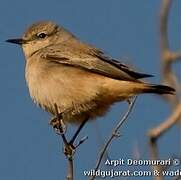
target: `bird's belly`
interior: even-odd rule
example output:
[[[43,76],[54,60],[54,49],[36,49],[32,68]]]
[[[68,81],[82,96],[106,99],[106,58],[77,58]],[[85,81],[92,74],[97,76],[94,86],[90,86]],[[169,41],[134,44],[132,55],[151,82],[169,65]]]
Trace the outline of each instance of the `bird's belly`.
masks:
[[[91,73],[91,74],[84,71],[76,68],[66,67],[58,68],[50,68],[45,71],[41,71],[35,72],[31,70],[27,71],[26,78],[29,89],[30,95],[34,101],[44,109],[49,112],[55,115],[55,104],[58,106],[59,112],[62,112],[66,121],[79,122],[87,118],[94,118],[103,115],[106,111],[109,105],[103,104],[102,105],[100,100],[102,95],[101,92],[101,88],[102,86],[99,80],[100,77]]]

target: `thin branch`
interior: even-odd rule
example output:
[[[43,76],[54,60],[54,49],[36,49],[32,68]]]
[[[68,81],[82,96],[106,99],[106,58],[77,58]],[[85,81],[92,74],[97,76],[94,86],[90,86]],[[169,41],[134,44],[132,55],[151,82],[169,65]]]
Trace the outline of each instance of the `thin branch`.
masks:
[[[157,139],[162,135],[169,129],[174,125],[175,125],[176,122],[181,119],[181,101],[174,110],[171,116],[159,125],[156,127],[152,129],[148,132],[149,137],[153,139],[153,138],[156,139]]]
[[[57,121],[59,122],[58,127],[59,131],[64,143],[64,153],[68,160],[67,178],[67,180],[73,180],[73,159],[74,149],[73,144],[69,144],[65,136],[63,129],[61,114],[58,112],[58,108],[56,104],[55,103],[56,117]]]
[[[156,139],[152,138],[149,139],[150,151],[151,159],[154,160],[160,159],[158,157],[158,150],[157,143]],[[152,166],[153,172],[155,171],[160,173],[160,175],[158,176],[154,176],[154,179],[157,180],[163,180],[163,177],[161,173],[162,171],[162,167],[159,165],[155,165],[157,166]]]
[[[80,125],[79,127],[73,136],[69,143],[69,144],[73,144],[75,140],[79,134],[81,130],[84,126],[88,120],[88,118],[86,118]]]
[[[168,34],[168,23],[169,15],[172,3],[172,0],[162,0],[162,2],[160,12],[160,43],[161,51],[162,69],[162,73],[163,83],[172,86],[176,89],[177,94],[181,93],[180,88],[180,84],[177,78],[177,77],[174,73],[172,67],[173,62],[174,62],[181,59],[181,52],[174,52],[170,49],[169,45]],[[164,96],[166,97],[168,102],[172,105],[173,111],[171,115],[166,120],[156,127],[148,131],[150,150],[151,157],[153,160],[158,159],[159,159],[157,142],[160,136],[162,135],[169,130],[174,125],[180,120],[181,116],[181,104],[180,100],[178,96]],[[158,166],[152,166],[152,169],[160,172],[160,176],[153,177],[157,180],[162,180],[163,178],[161,175],[162,167],[157,165]]]
[[[71,157],[72,158],[68,158],[68,165],[67,176],[67,180],[73,180],[73,173],[74,175],[73,169],[74,171],[73,162],[73,158]]]
[[[167,32],[168,18],[170,7],[171,9],[172,0],[162,0],[162,2],[160,14],[160,29],[161,45],[161,49],[164,50],[168,50],[169,48],[169,44],[167,34],[168,34]]]
[[[154,160],[159,159],[158,153],[158,149],[157,142],[158,138],[166,132],[179,120],[180,120],[181,116],[181,101],[170,117],[165,121],[158,126],[152,129],[148,132],[149,138],[149,142],[151,158],[152,159]],[[161,166],[159,165],[155,165],[157,166],[152,166],[153,171],[155,171],[160,172],[160,176],[154,176],[155,180],[162,180],[163,178],[161,174],[162,170],[163,170]]]
[[[74,146],[74,143],[81,130],[84,126],[86,123],[88,119],[84,120],[79,127],[73,136],[70,141],[68,141],[65,135],[66,129],[64,123],[62,119],[62,113],[59,113],[58,108],[58,107],[55,103],[55,112],[56,110],[55,118],[54,118],[50,121],[50,125],[55,129],[57,134],[60,135],[61,135],[64,145],[64,153],[68,161],[67,175],[66,179],[69,180],[73,180],[74,178],[74,167],[73,162],[74,164],[73,157],[77,148],[83,143],[84,143],[87,138],[87,137],[82,138],[76,146]]]
[[[172,63],[176,61],[177,60],[181,60],[181,52],[179,51],[174,52],[169,48],[168,31],[168,24],[169,14],[172,4],[173,0],[162,0],[162,3],[160,13],[160,42],[161,52],[162,66],[162,70],[163,82],[167,84],[175,87],[175,81],[177,78],[175,74],[173,73],[172,68]],[[174,97],[170,98],[169,96],[168,101],[175,101],[176,98]],[[175,102],[174,104],[176,104]]]
[[[162,0],[162,3],[160,13],[160,42],[162,54],[162,57],[163,61],[174,61],[180,59],[181,59],[181,53],[180,51],[176,52],[172,52],[169,47],[168,32],[168,27],[167,29],[168,24],[169,14],[172,4],[172,1],[174,0]]]
[[[111,135],[108,139],[106,143],[102,149],[100,153],[99,157],[96,164],[95,171],[97,171],[100,165],[106,151],[107,151],[108,147],[111,143],[114,138],[119,137],[119,132],[118,132],[121,127],[127,119],[132,110],[135,103],[137,97],[134,97],[130,103],[127,111],[124,116],[123,116],[119,122],[113,130]],[[95,176],[93,176],[89,179],[92,180],[96,179],[95,178]]]

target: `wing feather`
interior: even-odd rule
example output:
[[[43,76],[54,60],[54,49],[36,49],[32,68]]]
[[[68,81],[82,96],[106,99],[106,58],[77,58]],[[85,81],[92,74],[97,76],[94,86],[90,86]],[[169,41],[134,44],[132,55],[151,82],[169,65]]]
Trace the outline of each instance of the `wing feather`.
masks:
[[[107,77],[119,80],[132,81],[139,81],[138,79],[147,77],[151,77],[152,75],[145,74],[139,73],[135,71],[127,66],[114,59],[108,58],[110,57],[105,56],[103,52],[97,49],[87,46],[87,48],[79,48],[79,47],[63,44],[65,45],[56,45],[45,48],[43,54],[42,52],[42,57],[54,63],[64,65],[72,66],[86,70],[95,73],[100,74]]]

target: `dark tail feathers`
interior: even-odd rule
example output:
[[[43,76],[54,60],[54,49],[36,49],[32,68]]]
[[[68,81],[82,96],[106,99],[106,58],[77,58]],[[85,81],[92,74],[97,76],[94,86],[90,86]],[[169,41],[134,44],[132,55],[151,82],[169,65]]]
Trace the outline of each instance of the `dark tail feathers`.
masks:
[[[164,85],[148,85],[148,89],[145,89],[145,92],[150,93],[165,94],[175,94],[175,89],[171,87]]]

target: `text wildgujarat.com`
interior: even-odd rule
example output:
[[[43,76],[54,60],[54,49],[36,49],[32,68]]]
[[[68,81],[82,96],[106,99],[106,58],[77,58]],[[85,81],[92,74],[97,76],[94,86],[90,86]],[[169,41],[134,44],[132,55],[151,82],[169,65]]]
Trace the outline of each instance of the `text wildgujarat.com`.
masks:
[[[116,170],[110,169],[112,170],[103,170],[97,169],[99,170],[90,169],[92,170],[87,170],[83,171],[84,175],[84,176],[103,177],[101,178],[109,177],[113,178],[114,177],[122,177],[133,176],[137,177],[150,176],[168,176],[172,177],[177,176],[181,176],[181,171],[180,169],[173,171],[165,171],[159,172],[158,170],[150,171],[138,171],[122,170],[123,171]]]
[[[115,170],[111,169],[112,170],[102,170],[98,169],[97,171],[93,169],[92,170],[88,170],[86,171],[85,169],[84,174],[84,176],[88,176],[103,177],[101,178],[108,177],[119,177],[123,176],[121,177],[132,176],[152,176],[153,174],[153,172],[151,171],[136,171],[124,170],[126,171],[122,170],[124,171]]]

